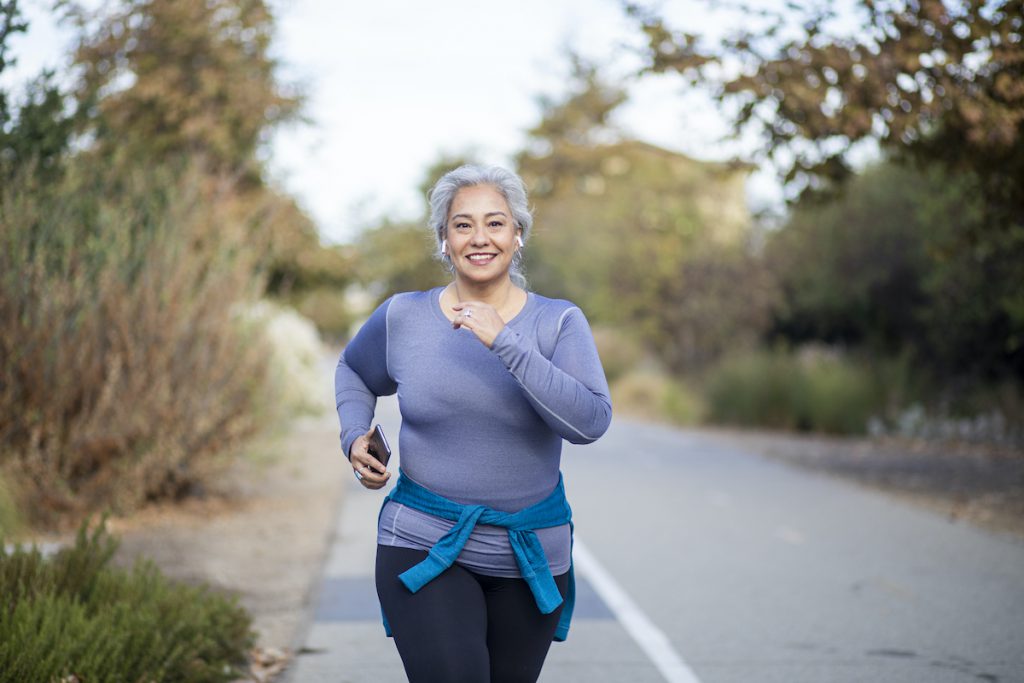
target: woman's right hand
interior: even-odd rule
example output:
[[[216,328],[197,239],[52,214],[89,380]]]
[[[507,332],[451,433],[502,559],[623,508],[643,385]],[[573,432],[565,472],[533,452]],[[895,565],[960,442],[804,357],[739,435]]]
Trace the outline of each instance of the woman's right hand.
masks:
[[[368,452],[369,440],[374,430],[370,429],[366,434],[357,437],[350,448],[350,462],[355,473],[361,484],[368,489],[380,489],[386,484],[391,475],[383,464]]]

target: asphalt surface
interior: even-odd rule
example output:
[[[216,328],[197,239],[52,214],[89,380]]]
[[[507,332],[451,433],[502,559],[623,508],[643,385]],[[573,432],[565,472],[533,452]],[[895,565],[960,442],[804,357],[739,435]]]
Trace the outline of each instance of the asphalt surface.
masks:
[[[850,483],[781,464],[687,431],[618,420],[596,445],[564,447],[563,468],[579,541],[586,547],[588,563],[576,555],[580,597],[568,641],[553,645],[540,680],[550,682],[802,683],[958,681],[1024,682],[1024,541],[972,527]],[[385,491],[366,491],[352,479],[340,509],[335,536],[312,609],[303,649],[285,676],[290,683],[337,681],[386,683],[406,680],[394,644],[383,634],[372,580],[376,516]],[[378,417],[388,434],[398,435],[398,413],[393,399],[379,402]]]

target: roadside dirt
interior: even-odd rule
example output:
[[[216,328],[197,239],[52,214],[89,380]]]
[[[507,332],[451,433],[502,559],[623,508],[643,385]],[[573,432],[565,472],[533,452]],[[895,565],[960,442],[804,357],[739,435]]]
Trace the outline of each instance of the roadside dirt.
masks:
[[[108,527],[122,539],[116,561],[129,565],[139,556],[151,558],[166,575],[185,581],[203,582],[238,595],[241,604],[252,613],[259,643],[251,655],[251,681],[268,681],[285,666],[302,634],[311,598],[317,583],[343,491],[343,475],[349,473],[337,442],[336,417],[329,415],[318,418],[301,418],[286,433],[252,447],[259,451],[239,460],[223,480],[200,500],[191,500],[179,506],[148,509],[124,519],[111,519]]]

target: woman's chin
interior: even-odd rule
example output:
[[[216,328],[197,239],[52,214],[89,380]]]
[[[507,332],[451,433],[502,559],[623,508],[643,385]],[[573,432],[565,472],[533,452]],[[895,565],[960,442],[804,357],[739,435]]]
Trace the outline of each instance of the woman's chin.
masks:
[[[486,269],[477,267],[475,270],[465,271],[460,270],[456,272],[456,280],[461,283],[465,283],[468,285],[485,285],[510,279],[509,270]]]

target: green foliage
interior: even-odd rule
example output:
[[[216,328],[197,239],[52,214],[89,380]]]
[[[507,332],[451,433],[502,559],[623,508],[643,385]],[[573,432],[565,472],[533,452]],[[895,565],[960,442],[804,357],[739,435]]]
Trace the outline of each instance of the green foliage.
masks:
[[[894,150],[910,152],[954,167],[971,168],[978,177],[999,176],[999,187],[1011,190],[1013,197],[1004,197],[1020,208],[1024,190],[1006,186],[1024,158],[1020,141],[1024,126],[1024,6],[1020,0],[970,0],[954,3],[937,0],[909,3],[898,0],[858,0],[851,12],[860,25],[850,31],[833,3],[787,3],[784,9],[763,9],[740,3],[745,19],[717,42],[670,29],[656,11],[628,2],[626,11],[638,20],[647,41],[648,72],[676,72],[692,83],[709,87],[739,132],[747,129],[761,140],[763,153],[774,158],[783,149],[793,156],[786,177],[790,179],[814,177],[840,179],[850,172],[846,157],[852,143],[871,138]],[[728,58],[743,64],[744,69],[721,68]]]
[[[353,258],[353,270],[357,280],[373,294],[377,303],[396,292],[430,289],[452,279],[437,255],[437,245],[429,227],[429,193],[440,177],[449,171],[468,163],[477,163],[471,154],[443,154],[424,171],[419,190],[424,200],[422,217],[415,221],[395,221],[385,218],[377,225],[362,233],[355,247]]]
[[[993,249],[993,243],[965,247],[960,238],[984,220],[983,203],[971,176],[950,177],[940,166],[922,170],[903,164],[880,164],[851,179],[841,191],[818,197],[808,195],[795,206],[787,223],[767,240],[766,259],[784,291],[784,304],[776,312],[774,333],[796,343],[812,340],[853,345],[883,358],[909,349],[920,367],[948,379],[974,378],[983,382],[1009,373],[1024,380],[1024,291],[1017,285],[1024,280],[1024,243],[1015,243],[1010,232],[996,239],[1001,248]]]
[[[928,180],[902,174],[912,187],[886,186],[877,174],[831,208],[811,209],[800,221],[823,217],[837,226],[845,210],[853,209],[854,217],[840,247],[818,239],[828,249],[822,271],[842,260],[851,262],[837,269],[853,280],[848,292],[834,286],[840,279],[805,268],[806,286],[789,283],[795,309],[815,312],[801,322],[798,311],[791,320],[797,334],[813,333],[826,338],[848,338],[889,349],[907,342],[940,373],[990,383],[1008,372],[1024,381],[1024,198],[1024,4],[1019,0],[922,1],[860,0],[852,6],[858,27],[839,20],[833,3],[786,3],[784,9],[756,11],[744,2],[745,20],[718,42],[671,29],[657,12],[627,2],[627,13],[638,19],[647,41],[647,72],[671,72],[711,91],[738,134],[761,139],[758,157],[776,163],[793,189],[829,188],[851,177],[850,152],[859,141],[876,141],[895,160],[918,162]],[[867,232],[868,246],[856,246],[854,234]],[[886,217],[885,208],[895,209],[908,223]],[[829,283],[823,292],[810,285],[816,279]],[[744,65],[742,69],[722,68],[727,61]]]
[[[75,119],[65,112],[66,102],[64,95],[53,81],[53,72],[46,72],[29,84],[16,113],[8,113],[6,104],[0,103],[0,177],[9,180],[13,172],[30,168],[45,180],[54,180],[59,172],[62,158],[69,149]]]
[[[81,526],[75,545],[46,560],[37,549],[18,548],[9,553],[0,545],[0,595],[5,596],[0,608],[0,683],[28,681],[55,682],[73,677],[83,681],[153,681],[210,682],[234,680],[241,675],[247,651],[254,642],[250,616],[232,599],[203,586],[190,586],[169,581],[151,563],[141,560],[129,571],[109,565],[118,544],[99,523],[91,533],[86,523]]]
[[[275,19],[264,0],[178,0],[169,3],[150,0],[115,0],[93,14],[79,6],[67,5],[68,13],[81,29],[75,60],[81,74],[76,96],[88,113],[85,129],[94,137],[97,150],[108,158],[115,150],[129,160],[163,161],[183,155],[200,158],[217,173],[243,174],[247,181],[260,184],[262,167],[255,152],[271,127],[295,115],[300,100],[276,79],[277,64],[269,51]]]
[[[865,432],[868,420],[884,402],[871,374],[864,368],[835,353],[809,351],[802,354],[794,354],[782,349],[771,351],[756,351],[729,356],[709,371],[704,383],[710,421],[737,425],[844,434],[859,434]]]
[[[776,291],[763,267],[747,251],[749,220],[742,191],[746,168],[700,162],[637,141],[616,140],[608,123],[610,113],[622,100],[620,92],[602,82],[591,67],[575,63],[573,82],[563,102],[548,102],[544,119],[532,132],[534,140],[518,161],[535,203],[535,229],[526,250],[527,271],[533,287],[547,295],[565,297],[578,303],[595,323],[627,328],[676,374],[702,368],[731,345],[753,344],[766,322]]]
[[[11,173],[29,167],[46,179],[51,179],[58,173],[60,157],[68,150],[73,130],[73,117],[65,112],[66,104],[64,95],[53,81],[54,72],[44,72],[27,86],[21,101],[11,102],[6,91],[0,89],[0,183],[9,180]],[[9,36],[26,31],[28,25],[21,19],[17,0],[0,2],[0,73],[16,60],[7,57]]]
[[[300,314],[314,323],[321,337],[336,343],[346,338],[355,319],[354,313],[350,308],[343,291],[335,287],[314,287],[291,296],[287,300]]]
[[[1,0],[0,5],[0,74],[4,71],[6,67],[14,63],[13,59],[8,59],[8,48],[7,41],[12,35],[25,32],[27,25],[21,18],[20,10],[18,6],[18,0]],[[0,91],[0,103],[4,94]]]
[[[570,169],[574,167],[583,171],[593,171],[592,163],[576,158],[574,152],[604,144],[619,137],[610,122],[611,113],[627,99],[624,88],[612,86],[600,77],[596,66],[573,53],[569,53],[570,76],[568,91],[559,98],[541,97],[539,101],[543,114],[540,122],[529,131],[532,149],[527,150],[526,155],[548,159],[553,179],[568,179],[571,175]]]
[[[263,214],[268,243],[263,264],[267,282],[266,293],[277,301],[293,307],[313,321],[320,333],[336,338],[343,337],[352,319],[343,291],[358,278],[356,251],[350,246],[329,246],[322,244],[316,226],[291,198],[268,188],[253,193],[265,204]]]
[[[0,538],[13,536],[20,531],[23,523],[17,507],[17,502],[3,477],[0,475]]]
[[[428,289],[444,283],[450,279],[440,261],[435,258],[436,246],[428,228],[422,223],[394,223],[385,220],[382,224],[362,234],[356,247],[358,254],[358,279],[379,293],[377,298],[381,300],[396,292]]]
[[[809,196],[795,206],[785,226],[768,236],[766,258],[785,291],[785,306],[778,314],[777,327],[795,342],[817,339],[830,343],[861,344],[883,353],[896,352],[905,344],[921,340],[915,313],[926,301],[922,280],[929,267],[929,242],[940,244],[951,230],[949,217],[925,228],[917,219],[918,208],[941,190],[928,184],[927,179],[898,165],[886,163],[852,179],[841,192],[817,198]]]

